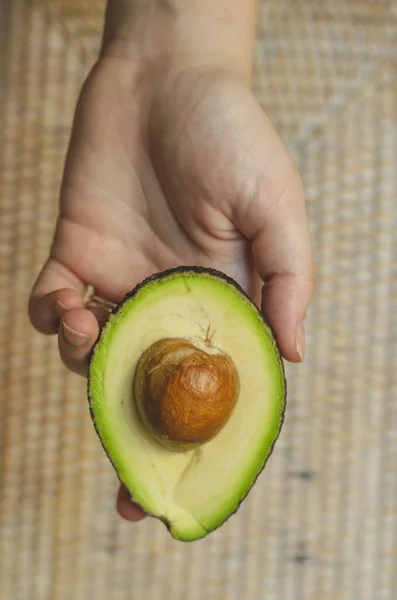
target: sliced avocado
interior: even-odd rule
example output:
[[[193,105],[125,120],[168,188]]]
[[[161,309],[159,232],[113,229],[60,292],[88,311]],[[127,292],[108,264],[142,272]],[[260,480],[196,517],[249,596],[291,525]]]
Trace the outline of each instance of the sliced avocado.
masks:
[[[94,348],[89,367],[88,392],[91,414],[97,433],[120,479],[128,489],[132,497],[147,513],[164,521],[175,538],[186,541],[202,538],[225,522],[236,510],[251,488],[270,455],[281,428],[285,406],[286,389],[283,365],[273,334],[257,308],[235,281],[218,271],[196,267],[178,267],[152,276],[136,287],[111,314]],[[193,419],[200,420],[194,410],[200,411],[205,402],[211,402],[225,385],[229,393],[225,415],[221,417],[219,426],[212,427],[204,440],[202,426],[197,437],[191,435]],[[172,347],[181,343],[179,356],[192,358],[184,372],[189,381],[179,379],[182,367],[176,365],[178,354],[164,356],[164,345],[161,340],[176,340]],[[165,396],[172,399],[171,419],[180,419],[176,435],[160,421],[167,411]],[[222,354],[228,369],[232,360],[235,367],[234,375],[224,375],[223,366],[214,368],[206,353]],[[147,424],[140,400],[147,397],[149,387],[153,394],[147,401],[147,419],[153,412],[160,420],[157,429]],[[203,419],[210,420],[218,405],[206,412]],[[181,431],[186,436],[179,437],[175,448],[173,438]],[[200,403],[202,384],[207,386]],[[186,410],[177,403],[189,403]],[[154,393],[164,389],[164,396]]]

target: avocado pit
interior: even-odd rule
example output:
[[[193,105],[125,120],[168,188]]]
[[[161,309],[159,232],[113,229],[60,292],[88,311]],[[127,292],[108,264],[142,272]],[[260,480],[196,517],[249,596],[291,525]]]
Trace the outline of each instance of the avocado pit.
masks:
[[[180,452],[193,449],[213,439],[226,424],[230,417],[239,395],[239,378],[235,364],[228,355],[208,344],[199,344],[183,338],[166,338],[156,342],[143,353],[138,363],[135,375],[134,388],[135,401],[139,415],[144,425],[159,442],[169,449]]]

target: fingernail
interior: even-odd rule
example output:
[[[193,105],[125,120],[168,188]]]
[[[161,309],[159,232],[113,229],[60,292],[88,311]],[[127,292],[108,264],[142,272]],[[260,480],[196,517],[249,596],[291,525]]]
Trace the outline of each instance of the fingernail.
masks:
[[[82,346],[88,340],[89,336],[73,329],[64,323],[62,321],[62,333],[65,340],[71,345],[77,347]]]
[[[301,322],[298,327],[297,331],[296,340],[296,349],[301,361],[302,362],[303,362],[305,353],[305,332],[303,323]]]
[[[61,315],[66,311],[70,310],[66,305],[59,300],[56,300],[55,305],[56,310],[59,316],[63,316]]]

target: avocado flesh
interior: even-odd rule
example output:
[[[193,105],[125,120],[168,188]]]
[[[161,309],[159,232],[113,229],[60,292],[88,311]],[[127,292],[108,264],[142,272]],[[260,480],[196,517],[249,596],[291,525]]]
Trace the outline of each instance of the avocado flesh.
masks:
[[[150,279],[131,294],[109,318],[94,349],[90,365],[88,389],[91,411],[97,432],[120,478],[138,504],[148,513],[165,521],[174,537],[183,540],[194,540],[202,537],[220,525],[236,510],[265,464],[281,427],[285,402],[285,382],[282,364],[272,333],[255,306],[232,281],[216,272],[193,268],[187,269],[179,268]],[[227,424],[213,440],[192,451],[176,453],[161,446],[142,424],[133,401],[133,383],[136,366],[142,353],[157,340],[173,337],[183,337],[203,344],[209,329],[212,345],[227,353],[234,361],[240,380],[240,394],[235,408]]]

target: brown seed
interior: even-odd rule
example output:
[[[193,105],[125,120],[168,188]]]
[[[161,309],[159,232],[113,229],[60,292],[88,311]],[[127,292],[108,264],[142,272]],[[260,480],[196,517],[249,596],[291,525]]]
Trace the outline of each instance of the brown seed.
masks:
[[[141,419],[149,431],[165,446],[176,451],[182,451],[194,448],[214,438],[224,426],[230,417],[237,400],[239,392],[239,379],[236,367],[230,357],[208,345],[208,351],[183,338],[168,338],[157,342],[144,352],[138,364],[135,376],[134,394],[137,407]]]

